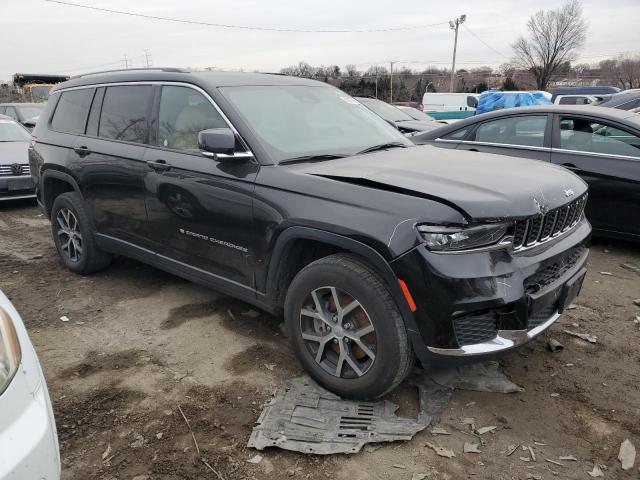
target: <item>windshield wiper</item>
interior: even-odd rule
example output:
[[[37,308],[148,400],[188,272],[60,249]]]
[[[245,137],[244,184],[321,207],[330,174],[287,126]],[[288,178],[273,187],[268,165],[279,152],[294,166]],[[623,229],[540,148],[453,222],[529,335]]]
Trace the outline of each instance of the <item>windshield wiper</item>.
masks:
[[[367,148],[361,151],[357,152],[357,155],[362,154],[368,153],[376,151],[389,149],[392,148],[405,148],[409,146],[405,144],[400,142],[391,142],[388,143],[377,145]]]
[[[316,155],[308,155],[290,158],[280,161],[279,164],[286,164],[291,163],[311,161],[320,160],[329,160],[343,158],[350,156],[345,154],[318,154]]]

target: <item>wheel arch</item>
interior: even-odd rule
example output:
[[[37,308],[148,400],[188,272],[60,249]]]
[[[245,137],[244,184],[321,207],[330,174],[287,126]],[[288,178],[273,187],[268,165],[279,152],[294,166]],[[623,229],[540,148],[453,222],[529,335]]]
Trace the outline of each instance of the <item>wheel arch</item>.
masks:
[[[41,197],[42,203],[46,216],[49,217],[56,197],[63,193],[70,192],[77,192],[82,198],[82,194],[78,184],[74,177],[68,173],[57,170],[45,170],[42,175],[41,182]]]
[[[316,242],[326,246],[334,252],[352,253],[367,261],[376,271],[388,287],[401,313],[410,337],[413,339],[415,334],[420,337],[415,318],[404,295],[397,278],[386,259],[377,251],[370,246],[357,240],[334,233],[308,227],[289,227],[280,234],[276,242],[270,259],[266,277],[266,297],[275,310],[280,310],[290,282],[300,269],[291,270],[285,260],[288,248],[297,241],[304,240]]]

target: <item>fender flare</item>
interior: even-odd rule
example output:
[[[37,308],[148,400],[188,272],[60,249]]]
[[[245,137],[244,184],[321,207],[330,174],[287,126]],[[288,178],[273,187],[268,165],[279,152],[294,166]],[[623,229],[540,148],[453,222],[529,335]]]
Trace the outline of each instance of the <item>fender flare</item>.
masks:
[[[269,264],[266,282],[266,296],[272,302],[276,297],[276,276],[286,247],[289,242],[299,239],[313,240],[333,245],[360,256],[367,260],[375,269],[387,285],[399,309],[405,323],[410,341],[417,347],[414,342],[418,339],[422,342],[414,314],[411,311],[393,270],[384,257],[370,246],[356,240],[334,233],[308,227],[293,226],[288,228],[281,233],[276,241]]]

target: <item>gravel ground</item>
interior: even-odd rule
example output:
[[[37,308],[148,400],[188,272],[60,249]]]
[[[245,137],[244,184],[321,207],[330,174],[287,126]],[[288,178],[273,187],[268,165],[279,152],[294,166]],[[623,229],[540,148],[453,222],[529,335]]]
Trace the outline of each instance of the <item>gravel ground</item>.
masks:
[[[0,287],[22,314],[47,378],[56,417],[62,455],[64,479],[170,479],[321,478],[344,479],[549,479],[554,478],[585,479],[597,463],[609,479],[639,479],[639,460],[631,471],[623,472],[617,459],[620,443],[628,437],[640,450],[640,325],[633,323],[640,310],[632,301],[640,297],[640,276],[620,264],[640,265],[640,247],[621,242],[593,241],[587,279],[577,307],[561,317],[548,334],[566,345],[561,353],[546,351],[547,335],[500,361],[506,374],[526,391],[508,395],[456,391],[438,426],[453,434],[439,436],[423,430],[410,442],[369,446],[357,455],[323,457],[311,456],[271,449],[260,453],[265,457],[257,466],[246,461],[258,452],[244,447],[263,403],[284,380],[301,372],[280,329],[281,319],[258,312],[248,305],[133,261],[118,258],[108,270],[83,278],[62,268],[52,244],[48,222],[31,201],[0,205]],[[497,426],[477,453],[463,453],[463,443],[475,441],[463,431],[460,417],[474,417],[478,426]],[[416,414],[416,392],[405,385],[388,398],[401,405],[400,414]],[[599,336],[594,345],[563,333],[566,328]],[[455,458],[439,457],[427,442],[454,450]],[[558,458],[572,454],[576,461]],[[520,447],[509,456],[509,446]]]

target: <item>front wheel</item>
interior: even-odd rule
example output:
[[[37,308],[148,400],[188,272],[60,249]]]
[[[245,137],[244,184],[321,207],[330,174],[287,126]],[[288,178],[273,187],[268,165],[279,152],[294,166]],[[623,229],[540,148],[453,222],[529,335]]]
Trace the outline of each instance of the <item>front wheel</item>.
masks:
[[[329,390],[345,398],[362,399],[371,399],[379,397],[395,388],[408,374],[413,363],[413,355],[409,345],[406,329],[398,308],[388,288],[378,274],[361,258],[349,254],[336,254],[313,262],[298,273],[292,282],[285,301],[285,318],[294,350],[306,371],[320,384]]]

